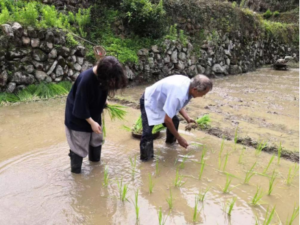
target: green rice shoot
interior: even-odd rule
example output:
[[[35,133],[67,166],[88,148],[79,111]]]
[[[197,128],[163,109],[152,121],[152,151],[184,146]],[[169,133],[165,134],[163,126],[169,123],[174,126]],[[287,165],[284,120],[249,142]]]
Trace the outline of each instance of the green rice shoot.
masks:
[[[198,178],[200,180],[202,176],[204,170],[205,164],[205,160],[203,160],[203,162],[201,164],[199,173]]]
[[[223,189],[223,193],[228,193],[230,190],[229,189],[232,179],[229,179],[227,175],[226,177],[226,181],[225,185]]]
[[[198,221],[199,216],[198,207],[198,201],[199,201],[197,196],[195,196],[195,204],[193,214],[193,221],[194,223]]]
[[[269,210],[269,206],[268,208],[265,215],[265,219],[263,223],[263,225],[270,225],[275,213],[275,205],[271,211],[270,213]]]
[[[170,194],[168,198],[166,200],[168,204],[170,210],[174,209],[173,208],[173,200],[172,191],[170,187]]]
[[[123,179],[121,179],[121,182],[117,181],[117,185],[118,187],[120,200],[123,202],[128,199],[127,198],[127,196],[126,198],[128,190],[128,185],[126,184],[123,185]]]
[[[149,193],[152,194],[153,192],[154,185],[151,173],[149,173]]]
[[[264,194],[262,190],[260,189],[262,188],[257,186],[257,189],[255,194],[252,199],[251,203],[254,205],[257,205],[259,201],[260,201]]]
[[[263,149],[266,147],[267,143],[266,141],[264,144],[262,140],[260,143],[258,143],[255,153],[256,156],[260,155]]]
[[[206,129],[210,124],[211,120],[209,114],[205,114],[207,115],[204,115],[200,118],[196,119],[196,122],[200,128],[201,129]]]
[[[244,153],[246,148],[244,146],[239,157],[239,159],[238,163],[241,164],[243,163],[243,159]]]
[[[245,184],[248,184],[250,180],[254,175],[256,173],[253,172],[255,165],[256,167],[257,162],[255,162],[252,166],[249,171],[246,172],[246,175],[244,181]]]
[[[224,137],[223,137],[220,149],[218,161],[219,167],[220,170],[221,166],[222,160],[221,157],[222,159],[222,154],[224,147],[224,139],[225,141]]]
[[[299,205],[298,207],[294,206],[292,215],[290,216],[292,217],[288,217],[286,223],[286,225],[292,225],[294,220],[299,216]]]
[[[132,158],[129,158],[131,167],[131,174],[133,179],[134,179],[136,171],[136,165],[137,159],[136,161],[136,156]]]
[[[114,119],[125,120],[125,117],[127,113],[127,111],[125,110],[127,107],[117,104],[107,104],[107,108],[106,108],[109,115],[112,121],[116,120]]]
[[[287,185],[291,185],[294,177],[298,172],[297,167],[299,168],[299,167],[296,163],[293,170],[293,166],[290,166],[288,176],[286,182]]]
[[[271,164],[275,157],[275,155],[272,155],[272,156],[266,168],[264,169],[263,174],[267,174],[266,173],[268,170]]]
[[[180,169],[183,169],[185,167],[185,163],[188,158],[188,157],[190,153],[186,154],[183,158],[182,161],[179,166]]]
[[[199,201],[203,202],[207,193],[209,190],[209,188],[207,188],[203,191],[199,192],[198,197]]]
[[[134,202],[136,217],[136,221],[140,220],[139,219],[139,215],[140,209],[138,205],[138,195],[139,191],[137,190],[136,189],[135,196],[135,202]]]
[[[269,184],[268,195],[272,195],[271,194],[274,188],[274,182],[277,176],[277,173],[274,171],[276,170],[274,170],[270,179],[269,180]]]
[[[174,181],[174,185],[175,187],[179,187],[183,186],[185,182],[182,180],[183,176],[178,174],[180,173],[179,172],[177,168],[176,173],[175,180]]]
[[[225,159],[223,169],[223,173],[225,170],[227,165],[229,153],[227,152]]]
[[[227,214],[230,216],[231,216],[232,210],[237,199],[236,197],[232,199],[228,204],[228,210]]]
[[[278,150],[278,162],[276,163],[280,164],[280,161],[282,149],[281,142],[280,143]]]
[[[164,216],[162,212],[162,208],[160,206],[158,213],[159,225],[165,225],[167,219],[168,218]]]

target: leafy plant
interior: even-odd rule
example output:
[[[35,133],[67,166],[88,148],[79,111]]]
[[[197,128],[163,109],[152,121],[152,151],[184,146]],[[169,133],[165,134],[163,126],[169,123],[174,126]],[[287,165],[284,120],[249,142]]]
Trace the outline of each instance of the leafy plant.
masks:
[[[264,144],[262,140],[260,143],[258,143],[255,153],[256,156],[260,155],[262,150],[266,147],[267,143],[266,141]]]
[[[128,190],[128,185],[126,184],[123,185],[123,181],[121,178],[121,182],[118,181],[117,183],[119,191],[119,196],[122,202],[125,202],[123,201],[127,200],[127,196],[126,198]]]
[[[265,174],[266,173],[268,169],[275,157],[273,154],[266,168],[264,169],[263,174]]]
[[[139,213],[140,209],[138,205],[138,195],[139,191],[137,190],[136,190],[135,195],[135,200],[134,204],[135,208],[136,218],[137,222],[139,219]]]
[[[231,202],[228,203],[228,210],[227,214],[230,216],[231,216],[232,210],[237,199],[236,197],[232,199]]]
[[[257,189],[255,194],[252,199],[251,203],[254,205],[257,205],[259,201],[260,201],[263,196],[263,191],[260,189],[262,188],[257,186]]]
[[[108,104],[107,106],[107,110],[110,116],[111,120],[120,119],[120,120],[124,120],[127,113],[127,111],[125,109],[128,107],[116,104]]]
[[[263,16],[265,19],[269,19],[273,14],[270,10],[269,8],[263,15]]]
[[[167,217],[166,217],[163,215],[161,207],[160,206],[158,213],[159,225],[164,225],[166,223]]]
[[[178,174],[180,173],[179,172],[177,168],[176,175],[174,182],[174,186],[177,187],[182,187],[180,186],[184,185],[185,182],[182,180],[183,176]]]
[[[269,210],[269,206],[266,212],[265,219],[263,225],[267,225],[271,224],[271,222],[275,213],[275,205],[271,211],[270,213]]]
[[[198,218],[199,218],[198,205],[198,201],[199,201],[197,196],[195,196],[195,204],[193,214],[193,221],[194,223],[197,222]]]
[[[219,169],[221,168],[221,164],[222,160],[221,162],[222,153],[224,148],[224,137],[223,137],[221,145],[218,159]]]

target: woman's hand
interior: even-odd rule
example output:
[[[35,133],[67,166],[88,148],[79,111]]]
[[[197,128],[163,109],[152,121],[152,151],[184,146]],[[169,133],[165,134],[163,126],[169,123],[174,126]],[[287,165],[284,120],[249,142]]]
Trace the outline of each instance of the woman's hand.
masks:
[[[101,134],[102,133],[102,129],[100,125],[96,122],[95,122],[91,124],[91,127],[94,132],[98,134]]]

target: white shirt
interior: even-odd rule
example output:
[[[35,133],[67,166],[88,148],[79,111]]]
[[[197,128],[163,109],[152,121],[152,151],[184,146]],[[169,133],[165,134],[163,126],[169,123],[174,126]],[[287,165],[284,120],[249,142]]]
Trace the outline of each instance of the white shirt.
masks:
[[[190,100],[192,96],[189,96],[190,79],[188,77],[181,75],[174,75],[163,79],[157,82],[151,86],[146,88],[145,93],[145,108],[148,120],[149,126],[157,125],[163,123],[164,123],[166,113],[172,119]]]

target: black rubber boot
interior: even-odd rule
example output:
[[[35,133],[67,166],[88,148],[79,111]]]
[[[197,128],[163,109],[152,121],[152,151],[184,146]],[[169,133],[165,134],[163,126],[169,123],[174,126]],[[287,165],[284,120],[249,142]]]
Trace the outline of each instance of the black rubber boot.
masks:
[[[73,173],[80,174],[81,172],[81,168],[83,159],[84,158],[76,154],[70,150],[69,157],[70,155],[71,165],[71,172]]]
[[[166,143],[171,144],[175,142],[176,142],[176,138],[175,137],[169,130],[170,129],[167,129],[166,136]],[[172,119],[174,125],[176,130],[178,131],[179,125],[179,120],[177,116],[174,116]]]
[[[101,158],[101,150],[102,146],[101,145],[97,147],[89,146],[89,160],[93,162],[99,162]]]
[[[147,161],[154,157],[153,145],[153,141],[144,141],[146,142],[141,142],[140,145],[140,159],[143,161]]]

